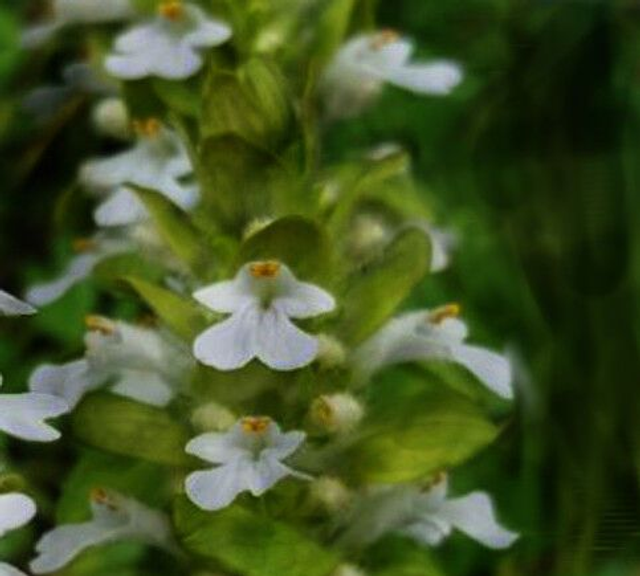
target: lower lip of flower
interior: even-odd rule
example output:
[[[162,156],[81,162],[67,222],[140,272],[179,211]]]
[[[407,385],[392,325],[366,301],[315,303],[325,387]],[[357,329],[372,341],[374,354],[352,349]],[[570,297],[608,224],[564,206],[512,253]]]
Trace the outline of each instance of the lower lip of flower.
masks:
[[[158,8],[159,14],[163,17],[171,21],[177,21],[181,20],[184,16],[184,7],[181,1],[168,1],[160,4]]]
[[[445,319],[455,318],[459,316],[461,312],[461,307],[458,303],[453,303],[444,306],[435,310],[430,313],[428,317],[428,321],[432,324],[438,325],[442,323]]]
[[[281,268],[281,263],[274,261],[267,261],[263,262],[257,262],[250,264],[249,269],[250,272],[253,277],[261,279],[272,279],[278,276]]]
[[[271,419],[268,417],[264,417],[246,417],[241,420],[241,425],[244,432],[248,434],[256,434],[260,435],[265,433],[269,427],[271,423]]]

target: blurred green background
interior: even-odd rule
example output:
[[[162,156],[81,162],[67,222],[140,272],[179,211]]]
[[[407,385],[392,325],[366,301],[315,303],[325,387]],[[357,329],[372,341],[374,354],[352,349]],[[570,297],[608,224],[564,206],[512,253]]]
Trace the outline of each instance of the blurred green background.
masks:
[[[506,554],[491,552],[456,537],[441,549],[443,565],[450,576],[500,575],[615,576],[640,575],[640,356],[638,347],[640,259],[640,3],[636,0],[399,0],[378,2],[378,23],[414,36],[421,56],[446,56],[463,62],[469,78],[450,99],[425,99],[389,88],[375,108],[356,120],[338,124],[327,133],[326,161],[353,157],[382,142],[397,142],[412,151],[415,172],[440,223],[457,232],[460,241],[451,269],[427,281],[425,299],[433,304],[454,300],[461,302],[478,341],[500,346],[507,341],[519,368],[516,408],[500,441],[465,467],[456,484],[462,488],[480,487],[494,494],[504,522],[524,533],[521,542]],[[18,293],[30,279],[59,269],[70,239],[90,232],[89,205],[71,187],[79,157],[102,150],[86,121],[88,102],[73,98],[55,123],[39,130],[20,108],[20,92],[44,79],[55,80],[69,52],[33,61],[17,50],[18,13],[24,10],[23,2],[4,0],[0,13],[0,286]],[[20,390],[30,369],[41,359],[57,360],[81,349],[82,316],[98,304],[91,285],[79,287],[46,312],[27,322],[3,320],[0,365],[8,389]],[[73,211],[60,198],[73,198]]]

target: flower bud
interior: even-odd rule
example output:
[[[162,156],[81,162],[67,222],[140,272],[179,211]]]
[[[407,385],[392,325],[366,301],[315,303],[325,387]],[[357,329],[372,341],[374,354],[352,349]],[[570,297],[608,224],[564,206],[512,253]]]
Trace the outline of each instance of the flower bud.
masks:
[[[345,349],[341,342],[333,336],[325,334],[317,334],[318,346],[318,352],[316,360],[322,369],[332,369],[344,366],[347,354]]]
[[[223,431],[228,429],[237,421],[237,417],[226,407],[215,402],[209,402],[200,406],[192,412],[191,421],[194,427],[203,431]]]
[[[310,415],[313,423],[328,433],[335,434],[345,433],[354,429],[359,423],[364,415],[364,411],[360,403],[355,397],[350,394],[344,393],[338,393],[331,395],[323,395],[315,399],[311,406]]]
[[[361,214],[355,218],[350,234],[349,241],[349,248],[354,257],[361,259],[367,259],[383,248],[390,236],[389,231],[385,225],[381,218],[368,214]]]
[[[100,133],[118,139],[125,140],[131,137],[130,122],[129,115],[125,104],[122,99],[114,97],[104,99],[97,103],[92,112],[92,120],[96,130]]]
[[[340,479],[328,476],[321,476],[314,480],[310,485],[310,496],[313,503],[317,504],[325,510],[331,513],[336,513],[345,510],[352,500],[352,493]]]

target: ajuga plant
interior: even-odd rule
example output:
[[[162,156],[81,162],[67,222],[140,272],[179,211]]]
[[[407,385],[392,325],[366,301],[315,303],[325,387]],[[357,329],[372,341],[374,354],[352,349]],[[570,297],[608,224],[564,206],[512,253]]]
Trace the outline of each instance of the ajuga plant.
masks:
[[[112,151],[103,157],[77,158],[77,185],[94,203],[95,234],[73,243],[77,253],[58,276],[28,288],[24,299],[42,309],[91,275],[111,298],[87,320],[83,354],[39,367],[31,374],[28,394],[0,397],[0,429],[25,440],[51,441],[59,436],[43,419],[60,416],[61,441],[73,454],[71,468],[55,491],[35,490],[26,473],[20,484],[27,496],[10,489],[0,496],[0,528],[8,530],[31,520],[38,504],[42,533],[34,538],[35,553],[23,568],[34,574],[169,574],[267,576],[441,575],[433,549],[456,532],[490,548],[508,548],[518,536],[500,525],[491,497],[480,491],[460,494],[448,487],[450,474],[496,439],[513,395],[509,359],[474,342],[455,302],[421,302],[419,286],[449,264],[451,237],[434,226],[402,147],[386,143],[327,163],[322,142],[327,131],[374,105],[382,89],[405,89],[428,98],[446,98],[464,78],[462,63],[413,56],[422,43],[374,25],[370,3],[351,0],[203,1],[53,0],[41,18],[26,30],[23,43],[32,50],[54,50],[61,36],[84,56],[63,70],[64,85],[37,89],[25,101],[42,124],[59,104],[79,90],[95,103],[91,120]],[[1,295],[9,312],[32,312],[31,307]],[[22,573],[7,566],[2,574]]]

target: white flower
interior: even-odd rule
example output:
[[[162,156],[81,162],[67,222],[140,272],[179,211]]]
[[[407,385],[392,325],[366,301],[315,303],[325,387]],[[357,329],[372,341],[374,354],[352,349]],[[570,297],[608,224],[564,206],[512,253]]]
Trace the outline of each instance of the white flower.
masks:
[[[48,419],[57,417],[67,412],[69,408],[65,401],[52,395],[39,393],[23,393],[21,394],[0,394],[0,430],[10,435],[24,440],[40,442],[48,442],[56,440],[60,437],[60,433],[44,421]],[[0,387],[3,379],[0,375]]]
[[[352,431],[360,422],[364,415],[364,410],[360,402],[353,395],[346,393],[335,393],[337,394],[325,395],[320,396],[313,401],[310,411],[311,420],[319,427],[331,434],[343,434]]]
[[[231,317],[200,334],[194,343],[194,354],[201,362],[221,370],[232,370],[244,366],[255,357],[271,368],[277,370],[292,370],[307,365],[315,359],[318,351],[317,339],[305,333],[293,324],[289,318],[308,318],[334,310],[335,302],[331,295],[315,285],[298,281],[286,265],[273,261],[249,263],[242,267],[233,280],[220,282],[197,291],[194,296],[200,303],[217,312],[231,314]]]
[[[86,318],[89,329],[85,337],[86,354],[84,358],[60,365],[47,364],[35,369],[28,382],[30,390],[54,395],[64,399],[72,410],[86,393],[109,384],[112,392],[153,406],[165,406],[174,398],[176,390],[189,367],[190,358],[186,350],[182,349],[166,335],[154,329],[135,326],[122,322],[96,316]]]
[[[94,239],[79,240],[74,243],[74,249],[78,253],[71,258],[60,276],[52,280],[36,284],[29,288],[25,295],[26,300],[37,306],[45,306],[57,300],[73,287],[90,276],[96,265],[103,260],[116,254],[127,251],[131,248],[131,244],[124,239],[112,238],[102,235],[97,235]]]
[[[47,41],[61,28],[68,25],[102,23],[112,22],[129,19],[134,15],[134,9],[130,0],[52,0],[52,17],[46,21],[31,27],[26,30],[22,38],[22,45],[26,48],[35,48]]]
[[[87,548],[117,541],[136,541],[173,551],[174,545],[171,534],[170,524],[165,515],[133,499],[128,498],[116,492],[96,488],[91,495],[92,520],[82,523],[59,526],[44,534],[36,545],[37,556],[30,564],[30,569],[35,575],[55,572],[70,562]]]
[[[245,417],[236,423],[228,433],[206,433],[195,438],[187,444],[186,451],[218,466],[211,470],[194,472],[186,478],[186,491],[189,498],[199,507],[206,510],[217,510],[228,506],[241,492],[249,491],[255,496],[260,496],[278,482],[288,476],[292,476],[302,479],[309,479],[308,476],[286,466],[282,461],[293,454],[304,441],[305,433],[298,431],[282,433],[278,425],[267,417]]]
[[[0,576],[27,576],[26,574],[14,567],[6,563],[0,562]]]
[[[363,498],[351,511],[351,522],[343,537],[345,541],[358,544],[368,544],[377,540],[385,534],[391,532],[402,534],[428,546],[438,546],[456,529],[489,548],[500,549],[510,547],[519,536],[498,524],[491,498],[485,492],[474,492],[462,497],[447,499],[448,483],[446,475],[442,476],[428,492],[423,492],[417,487],[408,485],[378,488]]]
[[[464,343],[469,332],[466,324],[457,318],[459,314],[459,306],[453,304],[433,310],[406,313],[390,321],[359,348],[353,356],[358,379],[366,380],[376,371],[386,366],[404,362],[438,360],[450,361],[460,364],[471,372],[490,389],[501,397],[509,399],[513,397],[511,367],[508,359],[504,356],[484,348]]]
[[[131,149],[108,158],[87,161],[80,169],[80,180],[83,185],[97,194],[106,197],[94,213],[96,222],[101,226],[123,226],[133,224],[147,219],[147,211],[134,192],[125,185],[129,183],[154,190],[160,193],[184,210],[188,210],[194,206],[198,199],[198,189],[194,183],[182,183],[185,178],[192,176],[193,169],[186,150],[179,137],[172,131],[162,126],[158,120],[152,118],[134,122],[134,127],[140,139]]]
[[[124,100],[118,97],[113,96],[101,99],[93,108],[92,113],[92,122],[97,131],[101,134],[120,140],[128,140],[132,134],[129,113]]]
[[[28,523],[36,514],[36,506],[33,500],[29,497],[20,493],[6,493],[0,495],[0,538],[10,531],[21,527]]]
[[[231,30],[225,23],[209,18],[202,9],[193,4],[170,0],[160,4],[157,16],[134,27],[116,38],[114,50],[106,59],[105,67],[112,75],[125,80],[138,79],[149,76],[158,76],[169,80],[185,79],[197,73],[203,65],[202,50],[223,44],[231,37]]]
[[[321,86],[329,118],[343,118],[355,115],[367,106],[377,97],[385,82],[420,94],[446,95],[461,82],[463,75],[459,65],[450,61],[440,60],[414,64],[409,62],[413,49],[412,42],[392,31],[382,31],[377,33],[357,36],[347,42],[338,52],[324,74]]]
[[[16,298],[10,294],[0,289],[0,315],[6,315],[10,316],[19,315],[30,315],[36,313],[36,310],[28,304]]]

